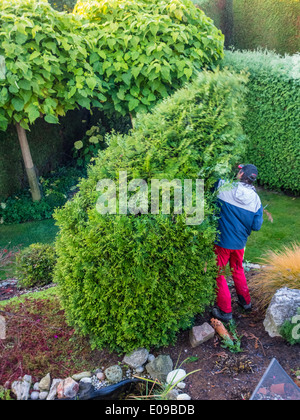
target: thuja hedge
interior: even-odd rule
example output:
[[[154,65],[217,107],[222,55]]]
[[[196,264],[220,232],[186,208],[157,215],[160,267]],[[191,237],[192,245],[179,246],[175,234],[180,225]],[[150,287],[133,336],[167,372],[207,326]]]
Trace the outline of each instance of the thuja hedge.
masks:
[[[244,121],[243,126],[247,136],[245,160],[258,166],[260,183],[270,188],[288,190],[296,194],[300,192],[300,96],[300,55],[282,57],[271,52],[261,51],[227,51],[223,62],[223,66],[228,66],[237,71],[246,70],[249,74],[247,102],[248,108],[247,117]]]
[[[180,90],[154,108],[153,112],[137,116],[135,130],[126,135],[112,134],[107,137],[108,147],[99,153],[94,165],[90,166],[87,179],[81,180],[79,193],[54,215],[60,230],[56,241],[57,261],[54,281],[58,282],[63,307],[70,323],[92,339],[93,346],[126,352],[141,346],[148,347],[166,345],[174,341],[179,330],[191,326],[194,314],[203,312],[206,306],[214,301],[216,268],[213,244],[216,233],[216,219],[212,197],[211,188],[216,179],[229,173],[234,165],[238,162],[243,142],[241,122],[244,112],[243,98],[245,91],[245,78],[226,71],[204,72],[190,85]],[[202,224],[186,225],[185,214],[175,214],[171,206],[171,214],[118,214],[99,214],[96,208],[97,201],[104,191],[96,191],[99,180],[110,179],[118,183],[119,171],[127,171],[128,181],[138,178],[145,180],[150,187],[150,179],[192,179],[201,178],[205,180],[205,218]]]

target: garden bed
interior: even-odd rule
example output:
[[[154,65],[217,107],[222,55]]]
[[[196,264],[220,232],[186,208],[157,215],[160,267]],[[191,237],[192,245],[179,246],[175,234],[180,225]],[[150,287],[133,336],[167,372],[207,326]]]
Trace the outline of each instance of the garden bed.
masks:
[[[290,346],[281,338],[271,338],[265,331],[263,324],[264,317],[262,313],[255,308],[255,300],[253,300],[254,308],[250,314],[242,312],[235,302],[233,308],[238,335],[242,336],[241,341],[242,353],[232,353],[227,349],[221,347],[221,343],[217,337],[206,342],[195,348],[191,347],[189,339],[189,331],[184,331],[179,334],[175,345],[157,349],[150,349],[155,356],[162,354],[169,354],[175,364],[180,365],[182,361],[186,360],[183,366],[187,373],[199,369],[200,371],[188,376],[185,380],[187,386],[184,392],[188,393],[193,400],[248,400],[274,357],[275,357],[289,376],[296,380],[296,371],[300,369],[299,360],[299,345]],[[89,350],[86,340],[77,340],[71,328],[66,327],[63,312],[59,311],[53,316],[52,334],[57,347],[55,351],[58,357],[54,366],[50,364],[52,348],[42,349],[40,354],[31,355],[31,363],[33,368],[35,356],[40,366],[40,373],[35,375],[36,381],[49,372],[51,372],[52,377],[65,377],[83,370],[100,367],[105,367],[122,362],[123,356],[103,350]],[[210,322],[211,316],[209,310],[202,316],[196,316],[195,325],[199,325],[205,322]],[[64,344],[64,336],[60,337],[62,332],[61,327],[71,340],[67,346]],[[251,270],[245,274],[249,278],[256,275],[257,270]],[[18,374],[34,374],[34,372],[24,369]],[[41,329],[31,323],[31,327],[36,333]],[[74,355],[68,360],[64,360],[67,354]],[[8,316],[8,330],[12,320]],[[41,313],[39,319],[43,324],[43,318]],[[235,298],[235,293],[232,289],[233,301]],[[60,345],[64,345],[64,349],[59,349]],[[10,380],[16,379],[14,374]],[[21,332],[18,339],[22,338]],[[15,288],[15,294],[19,293]],[[1,380],[0,384],[4,385]]]

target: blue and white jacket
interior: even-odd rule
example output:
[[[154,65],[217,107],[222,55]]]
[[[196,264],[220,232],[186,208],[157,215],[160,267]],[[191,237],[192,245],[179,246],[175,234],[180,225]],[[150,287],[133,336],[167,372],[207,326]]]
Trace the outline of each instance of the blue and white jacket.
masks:
[[[241,249],[245,248],[248,237],[252,230],[257,231],[261,228],[263,221],[263,208],[259,197],[254,186],[239,182],[230,183],[223,180],[219,180],[214,187],[219,191],[217,196],[220,209],[220,216],[218,224],[219,233],[216,242],[217,245],[227,249]]]

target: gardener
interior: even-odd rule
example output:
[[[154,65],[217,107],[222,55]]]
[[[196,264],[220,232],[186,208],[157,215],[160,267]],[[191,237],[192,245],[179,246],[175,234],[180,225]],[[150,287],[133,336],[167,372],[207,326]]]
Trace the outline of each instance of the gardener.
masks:
[[[258,173],[256,166],[250,164],[245,165],[240,165],[237,177],[238,181],[231,184],[223,180],[219,180],[216,186],[218,193],[218,203],[220,207],[220,215],[218,227],[219,233],[215,245],[215,253],[217,257],[217,264],[219,268],[219,274],[217,278],[217,307],[212,312],[214,317],[225,322],[229,322],[232,318],[231,295],[225,278],[223,274],[226,265],[229,262],[235,287],[238,297],[238,303],[246,310],[251,310],[251,300],[247,283],[242,263],[243,263],[244,250],[248,238],[252,230],[256,231],[260,230],[263,220],[263,210],[260,198],[257,194],[253,184],[257,177]]]

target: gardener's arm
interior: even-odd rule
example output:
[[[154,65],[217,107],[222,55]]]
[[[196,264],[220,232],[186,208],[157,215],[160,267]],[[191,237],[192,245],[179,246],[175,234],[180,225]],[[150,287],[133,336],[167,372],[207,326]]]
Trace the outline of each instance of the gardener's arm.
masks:
[[[263,221],[263,209],[262,204],[261,206],[257,212],[256,213],[254,217],[251,229],[254,231],[259,231],[261,228]]]

